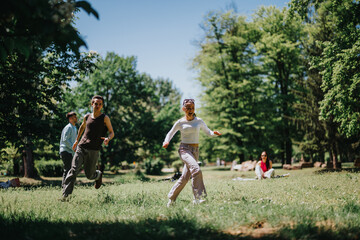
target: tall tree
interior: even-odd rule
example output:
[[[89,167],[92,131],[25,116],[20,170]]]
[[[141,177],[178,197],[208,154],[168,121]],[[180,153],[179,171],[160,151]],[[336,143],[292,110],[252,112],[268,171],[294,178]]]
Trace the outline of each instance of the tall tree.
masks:
[[[38,0],[32,1],[28,0],[12,1],[5,0],[0,3],[0,96],[1,101],[0,108],[0,148],[5,147],[7,141],[19,147],[24,147],[25,177],[34,177],[33,160],[32,150],[34,142],[51,136],[52,128],[58,111],[57,104],[63,93],[63,89],[70,80],[77,77],[78,71],[86,70],[87,58],[79,54],[79,47],[85,45],[79,34],[73,26],[73,11],[77,9],[82,8],[98,17],[97,14],[86,1],[56,1]]]
[[[268,84],[260,77],[263,73],[255,56],[254,46],[260,36],[252,24],[248,23],[245,18],[232,12],[222,13],[211,12],[206,18],[203,24],[205,35],[204,41],[200,43],[200,51],[194,60],[194,68],[199,70],[199,80],[205,90],[202,99],[202,107],[198,115],[206,119],[210,127],[218,129],[223,133],[222,138],[215,142],[208,138],[201,146],[209,150],[202,153],[203,158],[210,160],[217,156],[229,160],[238,160],[243,161],[247,158],[253,158],[260,151],[266,147],[271,135],[271,118],[268,114],[272,112],[271,97],[268,93]],[[269,132],[263,132],[267,125]]]
[[[256,48],[260,57],[264,67],[268,73],[267,76],[274,84],[274,96],[276,97],[277,111],[280,115],[281,121],[278,127],[281,136],[282,144],[282,163],[290,164],[292,155],[292,139],[295,132],[290,120],[294,117],[293,105],[295,98],[293,92],[297,78],[302,75],[303,71],[301,60],[301,50],[299,42],[304,33],[300,20],[294,17],[291,21],[285,21],[286,9],[280,10],[272,6],[269,7],[261,7],[256,13],[254,20],[256,27],[261,34],[261,39],[256,43]]]
[[[359,121],[360,123],[359,100],[360,83],[359,66],[359,42],[360,36],[358,15],[360,10],[360,5],[358,1],[343,0],[341,1],[299,1],[293,0],[291,3],[291,10],[298,13],[311,25],[318,25],[321,20],[330,31],[326,38],[316,38],[319,34],[315,35],[313,34],[321,51],[317,56],[312,56],[310,61],[312,68],[319,72],[322,78],[321,89],[324,93],[324,96],[320,103],[320,113],[321,117],[326,123],[330,154],[334,168],[342,166],[338,161],[338,157],[344,149],[340,146],[344,141],[342,135],[348,137],[351,142],[350,137],[357,138],[360,134]]]
[[[5,61],[9,55],[16,53],[28,57],[33,54],[38,54],[37,48],[44,49],[51,45],[55,45],[63,52],[70,51],[79,55],[79,48],[86,45],[79,33],[73,25],[73,13],[82,9],[98,18],[98,14],[87,1],[81,1],[71,0],[67,1],[63,0],[1,0],[0,5],[0,60]]]

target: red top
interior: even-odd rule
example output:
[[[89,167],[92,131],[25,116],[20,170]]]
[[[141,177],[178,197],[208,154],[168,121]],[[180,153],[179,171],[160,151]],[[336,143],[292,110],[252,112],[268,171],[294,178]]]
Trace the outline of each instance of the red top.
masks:
[[[261,162],[261,170],[262,168],[263,172],[266,172],[268,170],[266,165],[267,164],[262,161]]]

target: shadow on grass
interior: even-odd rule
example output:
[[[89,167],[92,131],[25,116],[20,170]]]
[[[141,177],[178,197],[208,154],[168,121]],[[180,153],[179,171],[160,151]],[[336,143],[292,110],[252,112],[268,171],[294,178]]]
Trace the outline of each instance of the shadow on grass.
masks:
[[[354,173],[358,173],[360,172],[360,168],[342,168],[340,169],[323,169],[315,171],[315,174],[334,173],[332,172],[345,172]]]
[[[294,227],[290,228],[286,227],[279,230],[279,235],[281,239],[319,239],[323,240],[340,239],[359,239],[360,230],[358,227],[344,228],[337,229],[335,230],[328,227],[320,227],[311,225],[303,224],[299,224]]]
[[[39,182],[41,183],[33,184],[24,184],[22,183],[21,187],[27,190],[35,189],[43,187],[60,187],[62,182],[61,180],[52,180],[40,179],[36,179],[41,181]],[[77,181],[75,184],[75,186],[94,186],[94,182],[82,182],[77,180]],[[105,185],[104,183],[103,185]]]
[[[14,219],[6,219],[0,215],[0,230],[2,239],[49,239],[53,240],[60,239],[97,239],[101,240],[118,239],[221,239],[225,240],[246,239],[338,239],[356,239],[360,231],[358,228],[350,229],[339,229],[335,230],[327,229],[306,225],[299,225],[294,227],[281,229],[274,233],[269,234],[255,235],[233,234],[218,230],[210,226],[207,227],[199,226],[196,220],[186,219],[159,220],[149,219],[138,222],[95,223],[91,222],[72,223],[66,222],[49,222],[45,220],[37,219],[35,216],[31,219],[19,216]]]
[[[196,221],[178,219],[174,220],[155,220],[151,219],[139,222],[97,223],[85,222],[81,223],[51,222],[35,219],[29,220],[25,219],[13,220],[6,220],[0,217],[0,228],[1,236],[5,239],[50,239],[54,240],[59,239],[97,239],[101,240],[120,239],[222,239],[226,240],[241,239],[254,239],[251,237],[242,237],[224,233],[210,228],[198,227]],[[263,239],[273,239],[270,236]]]
[[[34,183],[30,182],[21,182],[21,186],[25,189],[32,189],[42,187],[60,187],[62,182],[62,178],[58,177],[55,179],[43,177],[38,177],[33,179],[38,181]],[[75,185],[78,186],[92,186],[94,185],[94,181],[90,180],[87,179],[84,173],[80,173],[77,177],[77,179]],[[104,178],[114,179],[114,174],[103,174]],[[116,183],[110,182],[105,182],[107,183],[103,183],[103,185],[109,185],[114,184]],[[84,178],[86,182],[82,182]],[[120,176],[124,174],[122,174],[117,175]]]
[[[215,167],[217,168],[213,168],[210,170],[219,171],[230,171],[231,169],[231,167]]]

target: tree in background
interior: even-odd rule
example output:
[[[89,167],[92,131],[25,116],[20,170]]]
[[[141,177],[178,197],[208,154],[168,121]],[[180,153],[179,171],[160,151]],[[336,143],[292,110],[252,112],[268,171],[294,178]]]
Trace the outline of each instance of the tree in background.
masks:
[[[81,8],[97,17],[96,11],[85,1],[66,1],[28,0],[12,1],[6,0],[0,2],[0,95],[1,99],[0,108],[0,149],[4,149],[8,144],[15,145],[18,149],[22,149],[25,169],[25,177],[35,177],[33,154],[34,144],[41,139],[55,139],[54,128],[59,118],[57,103],[61,98],[68,82],[77,78],[80,72],[87,71],[90,63],[89,57],[79,54],[79,47],[86,45],[73,25],[73,11]]]
[[[303,49],[303,64],[305,67],[304,77],[298,79],[298,84],[301,89],[296,94],[300,100],[300,102],[295,104],[295,108],[297,111],[296,117],[302,128],[305,131],[304,138],[300,143],[300,149],[309,156],[311,161],[316,161],[325,162],[325,153],[329,148],[331,139],[326,136],[329,136],[328,132],[333,125],[329,120],[327,121],[320,119],[320,103],[324,98],[324,93],[321,88],[322,82],[322,78],[319,70],[313,67],[314,58],[321,62],[321,55],[323,50],[319,42],[329,41],[333,38],[332,26],[329,24],[327,12],[321,10],[317,12],[317,17],[310,17],[305,19],[304,23],[306,35],[301,41]],[[289,16],[293,16],[292,8],[290,8]]]
[[[102,153],[102,163],[109,162],[111,166],[118,165],[124,161],[131,163],[134,161],[142,161],[146,159],[156,157],[160,155],[169,157],[161,148],[163,139],[168,129],[179,116],[180,112],[179,109],[180,95],[169,80],[160,79],[154,80],[149,76],[138,72],[136,68],[136,57],[121,57],[111,51],[103,58],[98,58],[96,65],[96,69],[90,74],[84,77],[82,81],[70,92],[66,96],[63,103],[67,106],[71,106],[82,115],[90,111],[90,105],[88,101],[93,95],[98,94],[104,97],[105,102],[103,108],[105,113],[110,116],[116,136]]]
[[[202,99],[202,107],[198,115],[206,120],[211,128],[217,128],[223,133],[222,138],[217,141],[208,140],[201,146],[209,151],[202,151],[202,157],[211,161],[210,152],[218,153],[217,157],[228,160],[244,161],[246,157],[252,158],[265,147],[267,140],[271,133],[263,131],[273,119],[268,115],[271,111],[271,98],[268,94],[268,84],[261,79],[260,75],[263,73],[256,59],[254,45],[260,36],[252,24],[246,23],[245,18],[230,12],[225,13],[210,13],[206,18],[203,24],[203,28],[205,32],[205,39],[200,45],[201,50],[194,60],[194,68],[199,70],[199,80],[205,90]]]
[[[71,0],[67,1],[61,0],[1,0],[0,5],[0,60],[4,61],[13,54],[20,54],[27,58],[31,55],[37,55],[39,48],[43,50],[52,45],[57,46],[61,52],[65,52],[69,51],[79,55],[79,48],[87,45],[80,36],[77,30],[73,27],[74,12],[82,9],[98,18],[98,14],[87,1],[81,1]]]
[[[292,0],[290,11],[299,13],[308,25],[310,30],[310,41],[314,41],[318,50],[315,55],[310,52],[309,61],[312,71],[321,76],[321,89],[323,96],[319,106],[321,121],[325,121],[326,134],[331,163],[334,168],[341,167],[341,163],[338,162],[338,156],[349,158],[353,158],[355,149],[348,146],[352,144],[355,148],[359,146],[358,141],[360,133],[360,129],[359,124],[360,120],[359,95],[360,91],[359,56],[360,52],[359,43],[360,39],[359,22],[360,5],[358,1],[343,0],[341,1],[302,1]]]
[[[256,48],[266,75],[265,75],[274,87],[274,103],[276,106],[277,117],[281,119],[277,124],[276,128],[278,133],[281,146],[281,155],[282,163],[290,164],[292,155],[292,139],[297,137],[296,134],[297,132],[291,121],[294,117],[293,105],[296,100],[293,91],[297,88],[295,80],[302,76],[304,69],[301,60],[301,55],[300,40],[304,34],[303,27],[299,19],[295,17],[288,21],[285,20],[287,9],[280,10],[271,6],[269,7],[262,7],[257,11],[253,20],[258,31],[261,36],[259,40],[256,44]]]
[[[286,149],[286,155],[287,163],[290,163],[292,146],[291,140],[296,134],[291,135],[292,130],[289,119],[293,116],[292,105],[294,97],[291,91],[294,87],[296,77],[301,73],[299,39],[302,33],[300,22],[284,22],[285,12],[272,7],[259,9],[253,22],[247,22],[244,17],[239,16],[231,12],[223,13],[210,13],[204,22],[205,40],[200,46],[202,48],[194,60],[194,68],[199,70],[199,80],[205,89],[204,95],[202,99],[205,103],[201,111],[205,118],[209,117],[208,123],[211,127],[220,129],[224,134],[218,144],[208,140],[205,147],[223,151],[225,156],[220,156],[230,160],[245,160],[245,155],[252,159],[265,149],[269,149],[273,153],[284,153]],[[284,154],[280,155],[284,160]]]

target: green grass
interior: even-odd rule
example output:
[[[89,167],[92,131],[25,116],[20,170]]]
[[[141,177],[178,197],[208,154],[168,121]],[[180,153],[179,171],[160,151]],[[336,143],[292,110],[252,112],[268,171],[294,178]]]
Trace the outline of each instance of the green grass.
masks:
[[[174,207],[166,209],[167,195],[174,182],[160,181],[149,175],[150,181],[140,181],[138,176],[132,173],[120,175],[105,175],[107,182],[98,190],[86,183],[83,177],[79,178],[82,183],[77,185],[69,202],[60,202],[61,190],[59,186],[60,181],[53,181],[47,186],[37,186],[4,190],[0,190],[0,227],[1,239],[204,239],[252,239],[256,238],[269,239],[277,238],[282,239],[360,239],[360,172],[349,171],[317,173],[315,168],[291,171],[276,170],[276,174],[290,173],[290,177],[286,178],[242,182],[231,180],[236,177],[254,177],[254,172],[233,172],[213,167],[203,167],[203,173],[208,195],[206,204],[192,205],[192,194],[190,182],[180,195]]]

